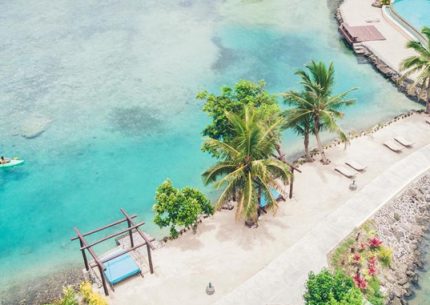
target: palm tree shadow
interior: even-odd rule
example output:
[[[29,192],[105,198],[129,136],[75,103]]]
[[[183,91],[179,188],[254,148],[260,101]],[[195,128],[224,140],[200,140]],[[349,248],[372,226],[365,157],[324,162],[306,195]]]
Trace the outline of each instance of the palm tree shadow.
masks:
[[[269,211],[268,214],[264,216],[264,220],[260,220],[258,227],[254,228],[249,228],[244,224],[243,220],[235,221],[234,216],[231,212],[231,222],[224,226],[224,228],[218,230],[216,237],[220,242],[224,242],[230,240],[234,241],[237,244],[244,250],[252,250],[259,247],[268,241],[273,241],[274,243],[277,239],[273,230],[275,227],[280,228],[285,231],[288,229],[288,226],[282,219],[272,215]]]

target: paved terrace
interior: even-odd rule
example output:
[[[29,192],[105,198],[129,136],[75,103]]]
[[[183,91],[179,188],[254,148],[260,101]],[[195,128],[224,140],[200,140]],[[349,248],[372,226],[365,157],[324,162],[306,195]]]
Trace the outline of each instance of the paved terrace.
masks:
[[[116,292],[111,294],[110,301],[112,305],[166,305],[175,304],[200,305],[213,304],[298,305],[303,303],[301,298],[307,273],[312,270],[317,271],[326,264],[326,254],[355,227],[359,225],[377,209],[400,191],[409,183],[430,168],[430,125],[425,122],[425,114],[417,114],[392,124],[370,135],[354,139],[346,151],[341,145],[327,149],[327,155],[333,162],[325,167],[318,162],[301,166],[303,173],[296,176],[294,199],[281,204],[276,216],[268,215],[264,216],[258,229],[246,229],[242,222],[235,222],[233,211],[223,211],[201,224],[196,235],[189,233],[153,252],[155,275],[145,274],[145,278],[134,278],[116,286]],[[367,171],[357,175],[358,191],[352,192],[347,188],[352,181],[334,171],[334,166],[348,159],[353,159],[367,165]],[[414,147],[395,154],[381,144],[397,134],[414,142]],[[205,295],[205,287],[210,280],[215,285],[216,293],[211,296]]]
[[[386,20],[382,14],[382,10],[371,5],[374,0],[345,0],[343,4],[340,7],[340,11],[344,22],[351,26],[357,26],[374,25],[379,32],[387,39],[385,40],[363,42],[362,44],[369,48],[373,53],[393,69],[399,71],[400,64],[406,57],[414,55],[414,52],[406,48],[406,44],[411,39],[407,36],[387,20]]]

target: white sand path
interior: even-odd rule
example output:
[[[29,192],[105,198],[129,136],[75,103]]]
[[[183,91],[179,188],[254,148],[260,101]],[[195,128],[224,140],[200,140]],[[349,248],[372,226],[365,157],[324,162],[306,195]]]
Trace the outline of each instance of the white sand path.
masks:
[[[261,219],[259,229],[248,229],[240,222],[235,222],[233,212],[223,211],[201,224],[196,235],[189,233],[153,252],[155,274],[145,274],[145,278],[134,278],[116,286],[116,292],[110,294],[111,305],[157,305],[184,304],[188,305],[223,304],[275,304],[300,305],[305,275],[312,269],[319,268],[326,263],[325,253],[352,229],[370,215],[374,207],[379,205],[378,201],[394,196],[401,186],[430,166],[430,129],[423,114],[417,114],[392,124],[370,135],[354,139],[346,151],[341,145],[329,149],[326,154],[333,162],[325,167],[318,162],[301,166],[302,174],[296,174],[294,198],[281,204],[276,216],[266,215]],[[357,174],[358,191],[352,192],[347,188],[352,181],[334,171],[334,166],[352,159],[368,166],[366,172]],[[415,143],[413,147],[398,154],[387,149],[381,144],[395,136],[402,136]],[[372,193],[383,197],[375,197],[372,206],[362,208],[350,198],[368,197]],[[210,280],[215,285],[216,293],[210,297],[205,294],[205,287]],[[383,175],[393,176],[386,186],[377,178]],[[404,172],[403,177],[389,175],[393,168]],[[409,155],[416,162],[404,161]],[[425,146],[428,152],[423,156],[423,150]],[[350,208],[356,205],[357,211]]]

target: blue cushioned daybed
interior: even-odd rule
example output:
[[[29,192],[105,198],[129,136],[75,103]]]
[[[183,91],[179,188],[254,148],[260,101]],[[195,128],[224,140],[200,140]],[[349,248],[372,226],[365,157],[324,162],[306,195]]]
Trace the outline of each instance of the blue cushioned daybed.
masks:
[[[271,194],[272,196],[275,200],[279,200],[277,199],[283,196],[275,189],[271,189]],[[263,195],[261,199],[260,207],[264,208],[267,204],[267,200],[265,196]]]
[[[142,273],[139,267],[132,257],[127,253],[124,254],[104,263],[105,269],[104,273],[107,279],[111,285],[116,284],[134,275]]]

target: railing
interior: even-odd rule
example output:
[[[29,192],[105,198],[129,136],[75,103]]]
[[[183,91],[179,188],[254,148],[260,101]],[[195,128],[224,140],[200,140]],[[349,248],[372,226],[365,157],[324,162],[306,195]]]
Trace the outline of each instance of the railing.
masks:
[[[427,45],[429,43],[427,39],[416,29],[408,22],[401,16],[396,11],[393,6],[394,0],[391,5],[385,5],[382,7],[382,11],[384,16],[389,21],[390,21],[402,31],[411,39],[419,42],[423,45]]]

